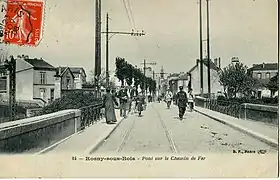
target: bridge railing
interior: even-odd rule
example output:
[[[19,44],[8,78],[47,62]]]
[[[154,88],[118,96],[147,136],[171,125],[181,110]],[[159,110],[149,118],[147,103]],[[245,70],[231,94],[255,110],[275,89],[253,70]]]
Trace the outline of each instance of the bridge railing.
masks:
[[[225,101],[213,99],[207,99],[206,102],[206,108],[210,109],[211,110],[215,111],[232,116],[238,118],[240,118],[241,107],[241,103],[232,102],[228,101]]]
[[[279,115],[278,110],[278,106],[272,106],[256,104],[244,103],[240,103],[229,101],[220,100],[204,98],[205,97],[196,96],[195,100],[195,104],[196,106],[208,109],[222,113],[233,117],[247,120],[248,119],[258,121],[262,121],[268,123],[274,124],[278,124],[278,117]]]
[[[102,112],[103,105],[102,103],[98,103],[98,104],[88,106],[80,108],[81,112],[81,129],[84,129],[89,126],[100,120],[103,116],[103,110]]]

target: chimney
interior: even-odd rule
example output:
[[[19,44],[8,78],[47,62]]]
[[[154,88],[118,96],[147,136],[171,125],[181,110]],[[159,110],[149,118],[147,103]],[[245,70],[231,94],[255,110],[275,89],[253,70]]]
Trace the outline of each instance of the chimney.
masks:
[[[218,66],[217,61],[219,60],[216,58],[214,59],[214,63],[217,67]]]
[[[262,65],[263,69],[265,67],[265,63],[263,63]]]
[[[221,68],[221,58],[219,57],[218,59],[219,63],[218,61],[219,65],[219,68]]]
[[[61,75],[61,67],[59,65],[58,71],[59,69],[58,74]]]

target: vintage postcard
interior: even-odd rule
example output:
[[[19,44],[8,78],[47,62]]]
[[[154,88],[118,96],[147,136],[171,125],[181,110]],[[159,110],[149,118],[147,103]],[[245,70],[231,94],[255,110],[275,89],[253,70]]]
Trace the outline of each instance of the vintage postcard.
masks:
[[[279,30],[278,26],[279,6],[278,0],[68,0],[0,0],[0,178],[32,178],[63,177],[67,178],[92,177],[167,177],[200,178],[223,177],[279,177]]]

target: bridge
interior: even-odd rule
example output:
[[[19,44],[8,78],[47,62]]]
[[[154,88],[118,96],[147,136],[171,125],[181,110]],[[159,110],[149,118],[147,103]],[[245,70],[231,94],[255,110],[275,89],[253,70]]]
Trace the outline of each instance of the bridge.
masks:
[[[0,124],[0,152],[3,154],[30,154],[37,155],[61,153],[69,153],[67,152],[82,154],[107,153],[114,153],[118,152],[129,153],[197,153],[203,152],[218,153],[231,153],[246,150],[261,150],[263,154],[264,152],[278,152],[278,107],[249,104],[231,104],[221,106],[221,102],[200,97],[196,97],[195,102],[195,111],[191,112],[187,111],[182,121],[178,117],[178,111],[176,106],[172,105],[168,110],[165,103],[152,102],[147,105],[142,117],[138,117],[138,114],[131,112],[125,120],[119,116],[119,110],[116,111],[118,122],[115,124],[106,124],[102,112],[102,105],[98,104],[78,109],[70,109],[40,116],[37,116]]]

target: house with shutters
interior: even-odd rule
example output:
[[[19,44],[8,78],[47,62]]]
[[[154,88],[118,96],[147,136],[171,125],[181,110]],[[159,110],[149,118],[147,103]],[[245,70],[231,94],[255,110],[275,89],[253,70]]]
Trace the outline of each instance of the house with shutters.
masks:
[[[21,56],[17,56],[16,63],[16,101],[36,101],[40,103],[45,104],[55,99],[55,80],[54,76],[56,75],[56,68],[43,59],[31,58],[28,56],[23,55]]]
[[[262,63],[260,64],[253,64],[253,66],[252,67],[248,69],[248,71],[251,76],[259,81],[259,87],[258,87],[256,96],[259,98],[264,97],[269,97],[274,95],[266,86],[270,80],[271,78],[275,77],[278,73],[278,63]]]

